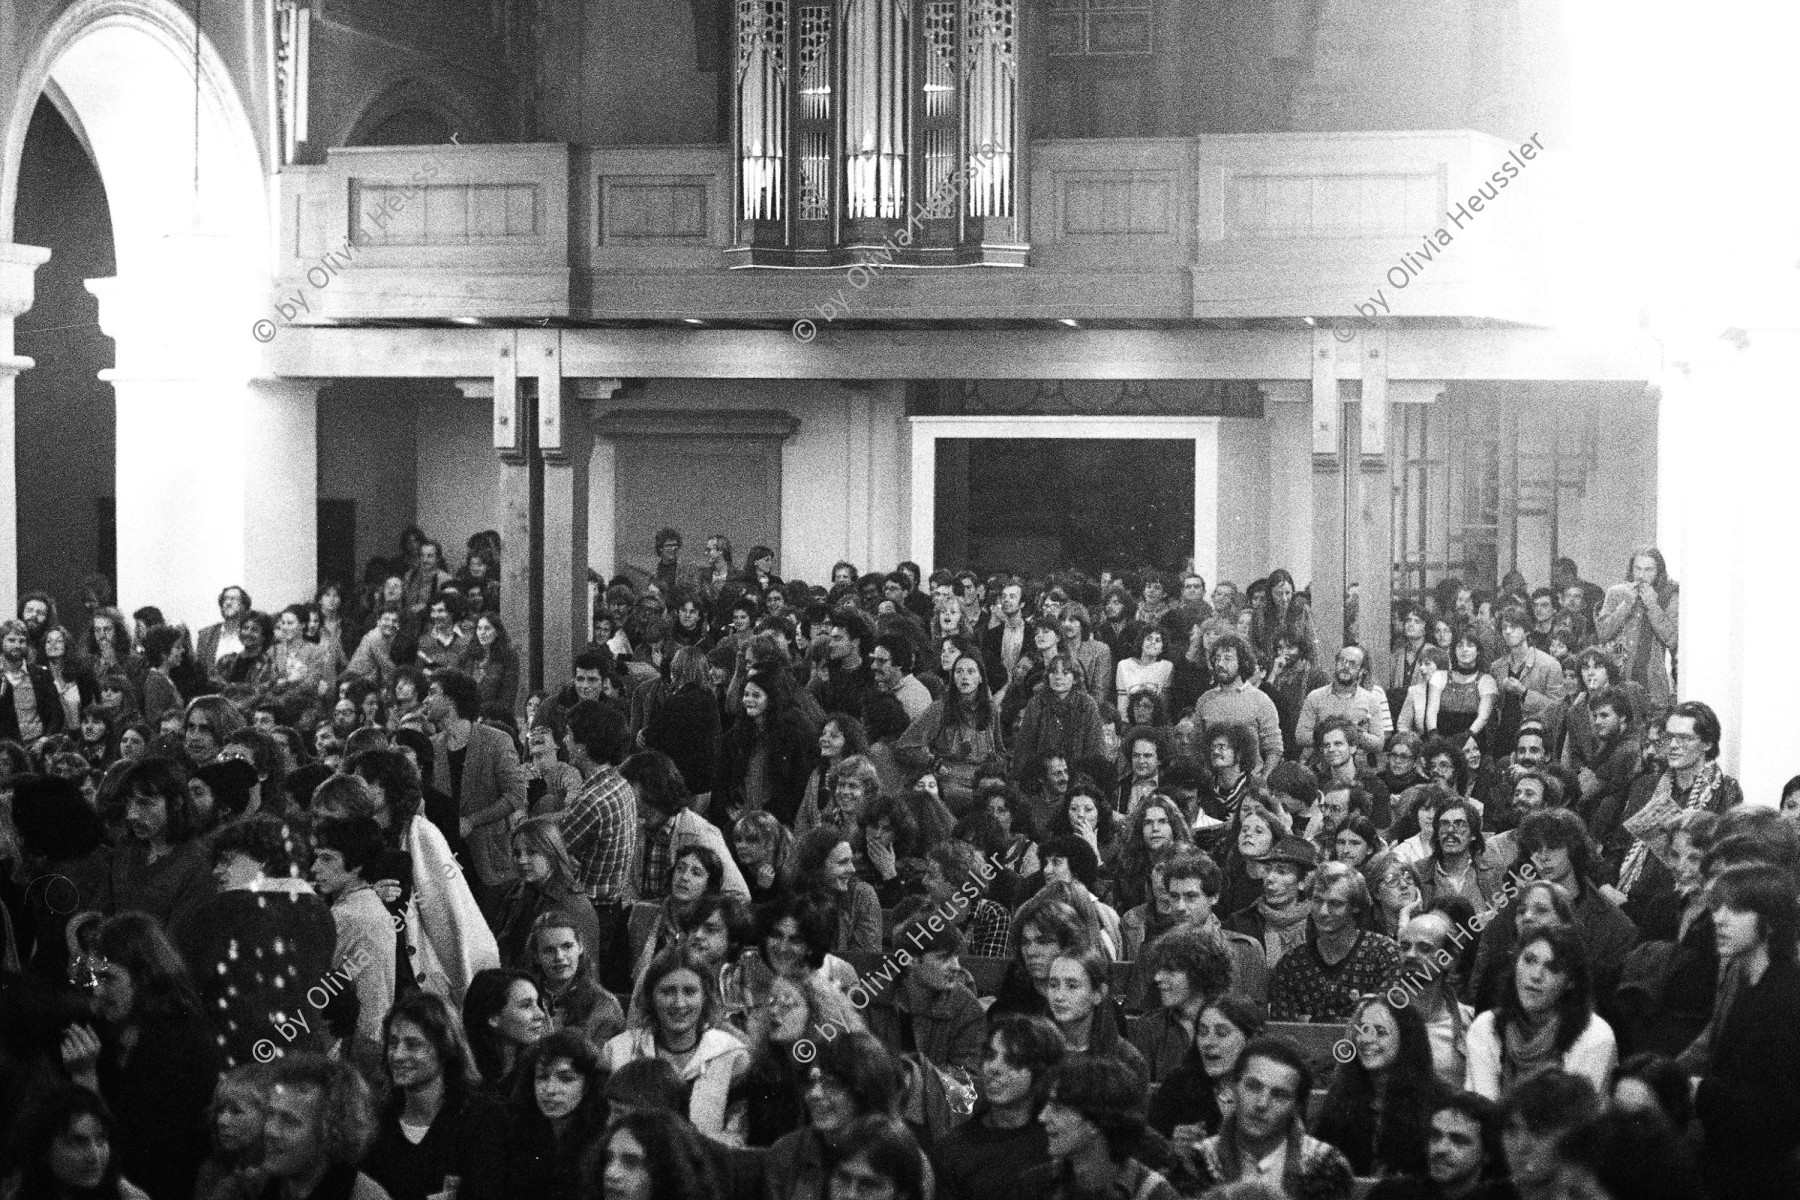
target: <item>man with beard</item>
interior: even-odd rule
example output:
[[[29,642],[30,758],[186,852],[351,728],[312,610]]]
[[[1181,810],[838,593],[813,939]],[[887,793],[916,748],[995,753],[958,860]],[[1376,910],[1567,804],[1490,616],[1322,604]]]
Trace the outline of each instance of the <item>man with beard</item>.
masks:
[[[1312,1073],[1298,1047],[1284,1037],[1258,1037],[1245,1046],[1229,1079],[1233,1104],[1218,1134],[1203,1140],[1197,1148],[1205,1186],[1259,1179],[1286,1195],[1311,1200],[1347,1200],[1355,1193],[1351,1167],[1339,1150],[1305,1133],[1304,1108],[1313,1085]]]
[[[10,740],[28,746],[42,738],[63,731],[66,719],[65,710],[46,667],[31,665],[29,661],[29,630],[24,622],[13,620],[0,623],[0,740]]]
[[[1453,1091],[1436,1102],[1430,1115],[1427,1133],[1427,1177],[1397,1176],[1382,1180],[1368,1193],[1368,1200],[1511,1200],[1513,1193],[1504,1178],[1494,1178],[1502,1172],[1497,1116],[1493,1105],[1481,1096],[1465,1091]]]
[[[1474,1009],[1458,1000],[1455,988],[1456,949],[1452,942],[1456,931],[1447,915],[1433,910],[1409,919],[1399,930],[1398,944],[1402,957],[1402,989],[1426,1023],[1435,1071],[1447,1087],[1460,1088],[1466,1077],[1466,1030],[1475,1017]]]
[[[27,592],[20,600],[18,617],[26,627],[29,642],[31,662],[42,665],[44,661],[43,648],[44,638],[49,629],[58,623],[55,600],[49,594],[41,591]]]
[[[1325,721],[1332,717],[1345,717],[1353,734],[1352,745],[1373,754],[1381,751],[1394,726],[1386,698],[1380,691],[1365,687],[1366,655],[1361,645],[1349,644],[1341,649],[1335,659],[1331,683],[1308,694],[1302,706],[1295,728],[1296,741],[1303,751],[1313,749],[1316,735]]]
[[[241,586],[232,585],[222,590],[218,598],[218,607],[221,618],[220,622],[201,628],[196,641],[196,661],[207,674],[212,674],[216,665],[227,656],[243,649],[239,632],[243,620],[251,610],[251,598]]]

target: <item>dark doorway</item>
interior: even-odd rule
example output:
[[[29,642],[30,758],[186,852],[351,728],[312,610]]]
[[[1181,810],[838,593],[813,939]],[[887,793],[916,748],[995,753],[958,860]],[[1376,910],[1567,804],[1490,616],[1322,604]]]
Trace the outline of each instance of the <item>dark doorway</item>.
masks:
[[[1194,443],[1183,439],[940,439],[937,444],[935,555],[937,564],[986,570],[1002,568],[1037,576],[1054,568],[1073,565],[1090,572],[1148,565],[1178,571],[1194,552]]]
[[[0,519],[17,520],[19,589],[52,592],[64,612],[79,612],[83,578],[92,572],[115,576],[116,545],[112,498],[115,492],[115,405],[112,387],[97,376],[113,364],[113,345],[98,327],[96,298],[85,289],[85,281],[115,275],[111,217],[103,184],[80,136],[48,97],[39,97],[27,134],[19,169],[14,238],[19,243],[51,248],[52,258],[36,271],[34,307],[16,320],[16,352],[33,358],[35,367],[18,375],[15,388],[17,512]]]
[[[345,588],[353,588],[358,580],[356,534],[357,502],[353,499],[334,499],[320,498],[317,502],[317,577],[321,585],[329,580]]]

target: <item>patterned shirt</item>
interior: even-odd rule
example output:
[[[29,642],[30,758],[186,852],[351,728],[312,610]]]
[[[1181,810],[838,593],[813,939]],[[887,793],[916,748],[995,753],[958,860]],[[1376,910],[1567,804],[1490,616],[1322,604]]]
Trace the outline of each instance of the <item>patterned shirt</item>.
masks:
[[[676,821],[665,820],[658,830],[646,833],[639,831],[645,842],[638,894],[640,900],[661,900],[670,893]]]
[[[1010,924],[1010,917],[1005,907],[995,901],[979,899],[974,902],[969,920],[964,928],[964,954],[1000,958],[1007,955],[1007,936]]]
[[[1360,932],[1351,952],[1335,965],[1327,964],[1318,952],[1315,932],[1301,945],[1283,956],[1273,972],[1270,987],[1270,1018],[1277,1021],[1341,1022],[1350,1019],[1360,996],[1383,993],[1401,981],[1402,961],[1396,941],[1378,933]]]
[[[559,815],[564,840],[577,868],[577,886],[596,899],[633,900],[631,871],[637,851],[638,819],[635,793],[613,766],[605,766],[586,781]]]

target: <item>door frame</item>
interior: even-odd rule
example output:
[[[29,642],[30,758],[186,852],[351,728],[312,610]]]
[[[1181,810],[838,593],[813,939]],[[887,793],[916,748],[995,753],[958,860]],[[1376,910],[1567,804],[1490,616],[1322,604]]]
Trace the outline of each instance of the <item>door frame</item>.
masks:
[[[934,569],[937,442],[941,439],[1002,440],[1048,439],[1067,440],[1189,440],[1194,446],[1194,570],[1209,581],[1215,579],[1218,554],[1219,436],[1221,417],[1019,415],[1015,416],[911,416],[911,557],[927,574]]]

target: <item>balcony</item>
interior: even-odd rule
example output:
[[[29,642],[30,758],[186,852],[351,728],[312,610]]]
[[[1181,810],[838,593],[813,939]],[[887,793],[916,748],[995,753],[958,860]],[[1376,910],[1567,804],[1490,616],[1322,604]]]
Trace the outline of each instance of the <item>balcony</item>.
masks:
[[[429,321],[654,320],[787,321],[842,296],[855,321],[1000,320],[1229,321],[1366,315],[1542,324],[1547,274],[1532,233],[1549,218],[1550,168],[1538,153],[1478,213],[1463,209],[1460,225],[1447,216],[1508,162],[1515,146],[1479,133],[1457,132],[1241,135],[1196,138],[1040,141],[1029,145],[1021,201],[1031,240],[1026,266],[917,267],[874,262],[852,282],[845,269],[732,269],[732,159],[727,146],[582,147],[553,144],[334,149],[323,165],[288,169],[280,175],[282,252],[276,286],[299,324]]]

